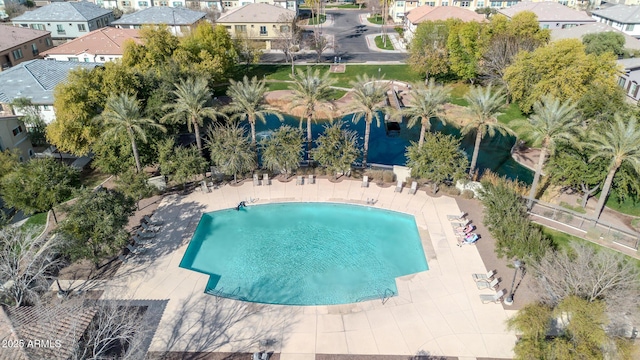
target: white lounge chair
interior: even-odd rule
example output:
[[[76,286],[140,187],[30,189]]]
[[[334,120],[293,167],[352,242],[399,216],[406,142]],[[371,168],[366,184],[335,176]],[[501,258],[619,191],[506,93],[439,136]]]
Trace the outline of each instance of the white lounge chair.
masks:
[[[471,223],[471,220],[469,219],[464,219],[461,221],[451,221],[451,225],[455,228],[459,228],[457,227],[463,228]]]
[[[411,187],[409,191],[409,194],[416,194],[417,190],[417,185],[419,184],[415,181],[413,181]]]
[[[260,360],[260,354],[261,356],[260,352],[254,352],[252,358],[252,360]]]
[[[484,289],[490,289],[497,290],[497,288],[500,282],[500,279],[498,278],[494,278],[491,282],[487,282],[479,281],[481,282],[476,282],[477,288],[481,290]]]
[[[206,182],[207,181],[201,181],[201,188],[204,193],[209,193],[210,191],[210,190],[207,185]]]
[[[401,192],[403,187],[403,181],[399,180],[397,181],[397,185],[395,189],[395,192]]]
[[[269,360],[271,355],[269,352],[265,351],[264,351],[261,356],[260,360]]]
[[[160,230],[160,226],[150,225],[147,223],[143,222],[142,221],[141,226],[145,232],[149,233],[150,232],[157,232]]]
[[[472,278],[477,282],[479,281],[486,282],[491,281],[496,274],[496,270],[491,270],[486,273],[480,273],[472,274]]]
[[[315,184],[315,179],[314,175],[310,174],[308,177],[308,184]]]
[[[304,181],[303,176],[297,176],[296,185],[303,185],[304,183]]]
[[[483,303],[489,303],[493,302],[494,303],[498,303],[502,302],[503,297],[506,295],[506,289],[502,289],[494,294],[483,294],[479,295],[482,302]]]
[[[466,215],[465,211],[460,213],[455,215],[447,215],[447,219],[450,221],[463,220]]]
[[[161,220],[156,219],[152,219],[147,215],[146,214],[143,218],[143,219],[147,224],[157,226],[162,225],[164,222]]]
[[[260,182],[258,174],[254,174],[253,177],[253,185],[256,186],[260,186]]]
[[[264,173],[266,174],[263,174],[263,185],[266,186],[270,185],[270,182],[268,174]]]
[[[131,245],[127,245],[126,248],[131,252],[129,253],[136,254],[140,254],[145,251],[145,248],[139,247],[134,247]]]
[[[365,175],[364,177],[363,175],[361,187],[368,187],[369,182],[368,178],[369,177]]]

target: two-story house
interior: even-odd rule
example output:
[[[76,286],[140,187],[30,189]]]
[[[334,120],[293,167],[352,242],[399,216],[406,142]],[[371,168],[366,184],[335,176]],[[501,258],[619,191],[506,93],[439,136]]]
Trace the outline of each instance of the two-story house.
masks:
[[[41,57],[40,53],[53,47],[52,39],[49,32],[47,31],[16,27],[8,25],[0,25],[0,71],[7,69],[20,63],[26,61]]]
[[[143,42],[138,30],[134,29],[124,29],[105,27],[91,32],[83,36],[58,46],[42,53],[42,55],[46,60],[90,62],[103,63],[123,57],[125,44],[128,40],[140,44]]]
[[[112,26],[124,29],[139,29],[146,25],[158,25],[165,24],[174,35],[180,36],[185,34],[196,27],[202,21],[206,21],[205,17],[207,14],[203,12],[180,7],[161,7],[155,6],[132,13],[123,15],[120,19],[112,22]]]
[[[624,69],[624,73],[622,73],[618,79],[618,85],[625,91],[628,101],[638,104],[640,100],[640,58],[629,58],[627,59],[621,59],[616,62]]]
[[[114,19],[113,12],[86,1],[80,2],[54,2],[50,4],[34,10],[28,11],[12,20],[13,25],[28,28],[50,31],[53,40],[64,41],[70,39],[74,39],[89,32],[109,25]]]
[[[20,161],[24,161],[34,155],[33,147],[28,135],[26,127],[19,117],[14,115],[11,108],[5,105],[0,104],[0,152],[2,151],[16,149],[18,152]],[[2,99],[2,94],[0,94],[0,102]],[[0,208],[2,207],[0,203]]]
[[[497,12],[510,18],[516,14],[523,11],[529,11],[535,13],[541,28],[546,29],[563,29],[581,25],[594,23],[595,19],[591,18],[585,11],[576,10],[568,7],[556,2],[547,1],[545,2],[522,2],[509,8],[500,10]]]
[[[21,98],[25,98],[30,100],[32,104],[38,106],[39,114],[43,121],[47,124],[55,120],[55,113],[53,108],[54,100],[54,89],[56,85],[65,81],[70,71],[74,69],[81,68],[92,69],[100,64],[95,63],[49,61],[41,59],[37,59],[22,63],[0,73],[0,104],[3,108],[8,107],[16,99]],[[15,115],[21,116],[25,115],[14,108]]]
[[[596,10],[592,12],[592,17],[598,21],[606,24],[624,33],[640,39],[640,6],[638,5],[631,6],[625,5],[616,5],[605,9]]]
[[[291,22],[296,16],[296,12],[279,6],[258,3],[260,4],[249,4],[228,12],[220,17],[216,23],[225,27],[233,37],[241,36],[245,36],[249,39],[259,41],[264,43],[263,49],[272,49],[272,42],[280,38],[282,33],[290,31]]]
[[[520,1],[504,1],[500,0],[496,1],[486,0],[419,0],[413,1],[395,0],[390,3],[388,10],[388,14],[395,23],[404,23],[406,16],[410,11],[421,6],[441,7],[456,7],[474,11],[477,9],[487,8],[488,7],[496,9],[510,7],[518,3]],[[379,7],[371,10],[376,13],[381,10]]]
[[[471,21],[482,22],[486,20],[484,15],[479,14],[473,11],[462,8],[454,7],[433,7],[426,5],[411,10],[406,16],[406,19],[404,25],[404,37],[407,42],[411,41],[419,24],[423,22],[453,19],[457,19],[466,22]]]
[[[105,8],[110,9],[118,8],[126,12],[131,11],[135,11],[145,9],[151,7],[185,7],[192,10],[215,11],[222,13],[248,4],[257,3],[262,3],[275,5],[298,12],[298,1],[294,0],[202,0],[89,0]]]

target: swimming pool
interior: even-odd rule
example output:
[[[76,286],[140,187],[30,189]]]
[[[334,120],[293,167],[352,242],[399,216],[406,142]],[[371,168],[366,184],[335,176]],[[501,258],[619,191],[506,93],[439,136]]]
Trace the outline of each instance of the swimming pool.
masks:
[[[206,293],[260,303],[298,305],[324,305],[349,303],[397,294],[395,278],[401,276],[428,270],[415,219],[410,215],[363,206],[329,203],[284,203],[250,206],[237,211],[233,209],[204,213],[179,266],[211,276],[205,289]]]

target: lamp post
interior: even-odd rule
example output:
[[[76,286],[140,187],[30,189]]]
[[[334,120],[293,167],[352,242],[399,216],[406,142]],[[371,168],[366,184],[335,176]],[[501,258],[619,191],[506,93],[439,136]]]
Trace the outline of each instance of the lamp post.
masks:
[[[507,305],[511,305],[513,304],[514,292],[514,285],[518,270],[519,269],[521,268],[523,264],[520,260],[516,259],[513,264],[515,268],[514,275],[511,286],[511,291],[510,289],[509,296],[505,299],[504,303]]]
[[[381,75],[381,69],[379,66],[378,71],[378,78],[380,81]]]

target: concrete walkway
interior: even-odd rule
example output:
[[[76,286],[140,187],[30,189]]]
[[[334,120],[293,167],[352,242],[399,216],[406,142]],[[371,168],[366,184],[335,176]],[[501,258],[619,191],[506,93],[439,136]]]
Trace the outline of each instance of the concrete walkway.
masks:
[[[295,179],[286,183],[274,180],[270,186],[254,186],[250,181],[238,186],[227,185],[208,193],[197,191],[184,196],[172,195],[164,198],[155,215],[166,222],[153,244],[144,253],[122,265],[114,279],[105,285],[103,299],[163,300],[167,304],[150,346],[150,351],[233,352],[273,351],[280,354],[280,359],[300,360],[315,359],[316,354],[414,355],[421,351],[433,355],[473,358],[512,358],[516,336],[505,328],[505,321],[512,313],[498,304],[482,304],[478,294],[490,294],[488,290],[478,290],[470,274],[487,271],[475,246],[458,247],[453,229],[446,215],[460,213],[456,201],[448,197],[431,198],[423,190],[411,196],[406,188],[400,193],[394,192],[394,187],[383,188],[373,184],[363,189],[360,181],[347,180],[335,183],[319,178],[316,184],[296,185]],[[430,270],[396,279],[398,294],[384,304],[379,300],[333,306],[285,306],[257,304],[215,297],[203,293],[209,276],[178,267],[203,212],[232,208],[241,200],[256,200],[250,206],[274,202],[300,201],[311,202],[345,202],[365,206],[368,198],[378,199],[374,206],[410,214],[415,217]]]

